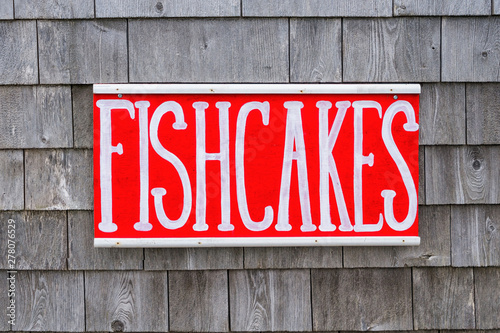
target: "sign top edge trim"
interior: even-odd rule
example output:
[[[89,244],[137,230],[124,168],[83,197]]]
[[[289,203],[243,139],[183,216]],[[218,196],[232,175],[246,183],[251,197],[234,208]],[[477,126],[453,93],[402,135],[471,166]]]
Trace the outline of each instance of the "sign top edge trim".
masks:
[[[421,94],[421,84],[93,84],[93,90],[94,94],[194,94],[398,94]]]

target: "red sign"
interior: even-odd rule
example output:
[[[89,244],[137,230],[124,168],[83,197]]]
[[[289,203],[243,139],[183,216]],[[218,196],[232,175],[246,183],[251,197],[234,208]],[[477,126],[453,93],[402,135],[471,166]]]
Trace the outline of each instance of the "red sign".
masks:
[[[418,117],[420,85],[94,85],[94,145],[95,245],[141,247],[354,245],[418,245]]]

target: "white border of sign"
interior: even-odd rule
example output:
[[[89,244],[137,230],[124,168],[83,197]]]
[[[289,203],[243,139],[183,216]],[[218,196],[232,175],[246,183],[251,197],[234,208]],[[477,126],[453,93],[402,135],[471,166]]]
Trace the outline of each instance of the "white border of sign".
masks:
[[[421,94],[420,84],[93,84],[93,94]],[[112,247],[135,248],[142,247],[147,248],[160,247],[181,248],[204,247],[260,247],[303,246],[415,246],[420,245],[420,237],[415,236],[403,237],[384,237],[374,236],[372,237],[287,237],[215,238],[94,238],[94,246],[108,248]]]
[[[419,84],[94,84],[94,94],[202,94],[398,94],[420,94],[421,88]]]
[[[295,247],[300,246],[413,246],[420,245],[420,237],[375,237],[286,237],[282,238],[276,237],[231,238],[98,238],[94,239],[94,247],[121,247],[126,248],[149,247],[168,247],[177,248],[200,247],[270,247],[291,246]]]

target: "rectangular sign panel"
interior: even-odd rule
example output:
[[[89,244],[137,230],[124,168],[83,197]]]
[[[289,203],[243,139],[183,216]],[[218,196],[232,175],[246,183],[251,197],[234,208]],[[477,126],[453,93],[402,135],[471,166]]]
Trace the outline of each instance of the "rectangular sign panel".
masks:
[[[419,85],[213,85],[94,85],[94,164],[95,246],[108,247],[288,246],[329,245],[418,245],[418,136]]]

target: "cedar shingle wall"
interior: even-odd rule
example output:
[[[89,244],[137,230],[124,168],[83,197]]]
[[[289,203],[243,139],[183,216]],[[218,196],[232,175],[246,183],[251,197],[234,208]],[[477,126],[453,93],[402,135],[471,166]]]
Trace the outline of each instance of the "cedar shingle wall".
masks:
[[[73,332],[122,330],[132,332],[359,331],[466,330],[500,330],[500,15],[500,0],[152,0],[0,0],[0,275],[0,331],[52,331]],[[167,82],[276,83],[301,82],[402,82],[421,83],[419,212],[421,247],[388,247],[168,249],[94,249],[92,214],[92,83]],[[7,219],[17,221],[17,325],[10,328],[3,313],[7,306]]]

